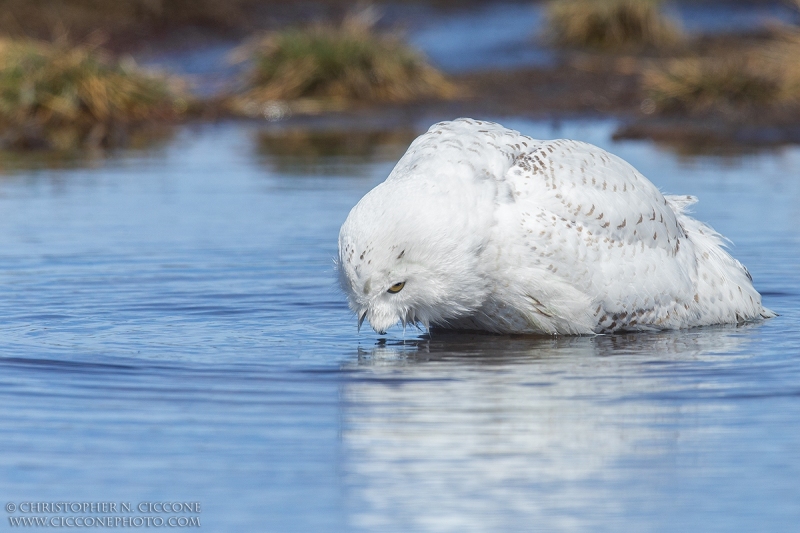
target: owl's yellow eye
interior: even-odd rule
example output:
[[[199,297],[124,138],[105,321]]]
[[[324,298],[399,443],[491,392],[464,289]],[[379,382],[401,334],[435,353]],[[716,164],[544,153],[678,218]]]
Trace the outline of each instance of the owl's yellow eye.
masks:
[[[394,284],[389,288],[387,292],[392,293],[396,293],[400,292],[403,288],[405,284],[405,282],[400,282]]]

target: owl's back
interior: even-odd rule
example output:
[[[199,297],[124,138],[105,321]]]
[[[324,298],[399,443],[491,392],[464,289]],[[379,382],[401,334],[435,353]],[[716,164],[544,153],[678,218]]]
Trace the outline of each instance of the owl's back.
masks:
[[[625,161],[591,144],[568,140],[538,141],[493,123],[461,119],[436,125],[413,143],[388,180],[404,180],[423,175],[446,182],[448,187],[479,187],[494,213],[481,253],[484,275],[491,280],[492,290],[480,310],[450,326],[503,332],[554,333],[580,333],[679,328],[720,323],[736,323],[774,315],[763,307],[747,270],[722,248],[722,238],[710,227],[688,216],[683,210],[696,199],[684,196],[664,196],[655,186]]]

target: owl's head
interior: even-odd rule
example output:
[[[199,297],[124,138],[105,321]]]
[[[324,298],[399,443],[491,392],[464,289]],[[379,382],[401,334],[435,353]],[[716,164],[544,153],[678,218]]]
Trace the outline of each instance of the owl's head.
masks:
[[[375,331],[381,334],[397,323],[429,326],[436,325],[443,326],[452,320],[470,313],[479,306],[487,291],[478,267],[479,238],[469,234],[469,224],[465,224],[463,212],[450,215],[443,211],[444,203],[452,208],[452,200],[432,189],[404,183],[384,182],[368,193],[351,211],[340,231],[337,266],[341,286],[347,297],[349,306],[358,315],[359,325],[366,319]]]

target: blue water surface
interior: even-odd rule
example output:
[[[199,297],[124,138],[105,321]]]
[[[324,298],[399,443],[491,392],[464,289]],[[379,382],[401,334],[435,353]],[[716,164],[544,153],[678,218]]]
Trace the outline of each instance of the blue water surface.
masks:
[[[767,305],[781,315],[765,323],[652,334],[543,339],[445,334],[428,337],[394,328],[384,340],[370,331],[359,334],[332,274],[337,232],[352,204],[388,174],[406,141],[376,134],[373,148],[341,152],[288,149],[262,136],[257,124],[237,123],[183,127],[164,145],[61,166],[39,160],[1,160],[0,195],[0,497],[5,501],[201,502],[202,531],[306,532],[311,531],[794,531],[800,521],[800,178],[800,147],[742,155],[688,157],[647,142],[610,142],[615,125],[606,121],[542,122],[506,120],[504,124],[539,138],[566,137],[591,141],[629,160],[665,192],[698,195],[694,213],[733,240],[732,253],[748,266]]]

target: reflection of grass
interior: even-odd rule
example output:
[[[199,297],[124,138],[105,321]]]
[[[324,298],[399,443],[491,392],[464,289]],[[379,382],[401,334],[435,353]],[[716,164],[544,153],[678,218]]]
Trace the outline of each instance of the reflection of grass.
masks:
[[[400,102],[424,98],[446,98],[454,95],[454,87],[442,74],[428,64],[420,54],[396,37],[376,33],[369,22],[358,16],[348,16],[340,26],[318,24],[305,29],[290,29],[271,33],[239,49],[239,55],[247,58],[252,62],[247,89],[231,100],[233,110],[247,114],[256,114],[271,102],[282,101],[312,100],[328,106],[339,107],[353,101]]]
[[[0,174],[7,174],[19,171],[24,172],[34,169],[57,169],[95,167],[102,164],[107,157],[120,154],[118,150],[36,150],[0,149]],[[171,124],[159,124],[146,125],[129,131],[125,133],[124,153],[129,153],[141,151],[150,155],[161,148],[172,139],[175,132],[175,126]]]
[[[656,120],[622,125],[613,135],[614,140],[627,139],[646,139],[651,140],[677,154],[683,156],[711,155],[723,157],[757,153],[774,149],[778,146],[786,143],[786,137],[778,135],[779,131],[773,127],[765,129],[757,124],[740,124],[700,117],[689,119],[683,116],[660,117]]]
[[[343,164],[359,164],[367,162],[394,161],[402,155],[418,132],[408,129],[400,128],[392,130],[368,130],[364,131],[344,130],[287,130],[265,131],[260,133],[257,140],[257,150],[279,169],[288,173],[306,172],[310,169],[318,170],[327,166],[335,167]]]
[[[659,0],[551,0],[547,8],[550,30],[555,41],[563,45],[602,48],[614,48],[652,46],[658,47],[673,44],[680,39],[680,32],[676,25],[665,17],[660,10]]]
[[[66,150],[79,146],[104,146],[122,143],[131,127],[156,120],[173,119],[186,110],[186,98],[164,78],[144,73],[133,64],[114,62],[98,48],[86,45],[74,47],[37,41],[0,39],[0,142],[12,146],[25,147],[38,146]]]

